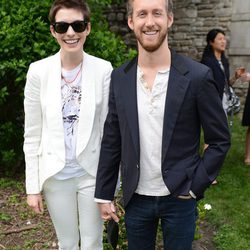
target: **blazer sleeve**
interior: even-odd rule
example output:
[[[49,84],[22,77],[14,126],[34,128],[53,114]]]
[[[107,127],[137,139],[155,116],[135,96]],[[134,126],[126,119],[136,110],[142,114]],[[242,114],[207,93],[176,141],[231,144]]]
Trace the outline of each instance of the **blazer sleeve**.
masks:
[[[113,200],[117,184],[118,176],[119,172],[119,168],[121,157],[121,139],[119,123],[116,107],[116,101],[114,87],[114,81],[113,72],[111,78],[109,100],[109,109],[107,117],[105,123],[104,128],[104,132],[101,145],[101,149],[98,167],[96,181],[95,198],[98,199],[109,200]]]
[[[222,104],[217,91],[215,87],[215,83],[212,76],[211,70],[210,69],[204,77],[203,81],[197,95],[197,107],[200,119],[204,134],[204,140],[206,144],[209,144],[208,148],[204,151],[203,157],[201,158],[192,181],[191,191],[196,195],[197,199],[201,199],[206,189],[217,176],[224,161],[226,154],[229,149],[230,145],[230,135],[228,127],[227,118],[225,113],[222,107]]]
[[[24,131],[24,143],[23,148],[25,156],[26,170],[26,192],[29,194],[36,194],[40,192],[39,187],[38,159],[39,153],[39,148],[41,139],[42,125],[42,115],[40,99],[40,89],[41,83],[40,78],[33,64],[31,64],[28,71],[26,83],[24,93],[24,110],[25,114]]]

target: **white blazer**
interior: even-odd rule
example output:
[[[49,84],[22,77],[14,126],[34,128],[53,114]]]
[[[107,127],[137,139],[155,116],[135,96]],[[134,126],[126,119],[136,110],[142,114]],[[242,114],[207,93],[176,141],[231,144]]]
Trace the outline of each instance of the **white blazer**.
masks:
[[[24,148],[26,168],[26,190],[27,194],[37,194],[42,190],[45,180],[54,175],[64,168],[65,164],[65,150],[64,133],[62,113],[61,86],[61,67],[60,52],[54,55],[31,64],[28,71],[26,84],[24,94],[25,127],[24,140]],[[91,175],[95,177],[99,158],[101,140],[104,122],[107,114],[110,77],[112,70],[111,63],[83,52],[82,83],[82,97],[78,128],[76,152],[76,158],[80,165]]]

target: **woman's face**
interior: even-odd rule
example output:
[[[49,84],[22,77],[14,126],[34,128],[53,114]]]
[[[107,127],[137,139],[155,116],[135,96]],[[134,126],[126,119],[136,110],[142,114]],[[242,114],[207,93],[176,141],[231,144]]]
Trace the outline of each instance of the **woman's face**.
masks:
[[[52,25],[51,25],[50,29],[52,34],[56,39],[61,48],[62,52],[65,53],[77,53],[81,51],[82,51],[86,38],[90,32],[90,24],[89,22],[86,28],[83,32],[76,32],[71,25],[70,25],[65,33],[57,33]],[[55,21],[57,22],[61,22],[72,23],[76,21],[80,21],[84,20],[84,16],[83,16],[82,12],[74,9],[70,9],[64,8],[58,11],[55,17]]]
[[[218,33],[215,38],[213,42],[210,42],[210,44],[212,47],[214,51],[221,53],[225,51],[227,43],[226,39],[224,34],[220,33]]]

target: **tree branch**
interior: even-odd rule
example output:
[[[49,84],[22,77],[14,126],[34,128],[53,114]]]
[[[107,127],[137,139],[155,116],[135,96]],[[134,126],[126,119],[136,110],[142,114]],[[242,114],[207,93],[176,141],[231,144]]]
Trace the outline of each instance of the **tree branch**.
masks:
[[[21,228],[17,228],[8,230],[2,233],[6,235],[14,233],[18,233],[24,231],[33,229],[37,227],[37,224],[33,224],[35,225],[31,225],[25,226]]]

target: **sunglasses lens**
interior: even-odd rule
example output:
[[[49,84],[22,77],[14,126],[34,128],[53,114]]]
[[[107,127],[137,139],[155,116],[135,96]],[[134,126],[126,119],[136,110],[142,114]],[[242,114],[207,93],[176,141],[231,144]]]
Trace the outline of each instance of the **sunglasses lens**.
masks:
[[[71,25],[74,31],[79,33],[80,32],[84,32],[87,26],[87,22],[85,21],[76,21],[71,24]]]
[[[68,29],[69,25],[68,23],[62,22],[58,22],[59,23],[55,23],[53,26],[56,32],[62,34],[62,33],[66,33]]]

